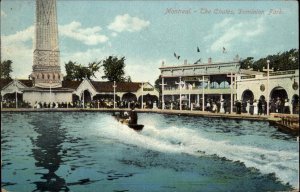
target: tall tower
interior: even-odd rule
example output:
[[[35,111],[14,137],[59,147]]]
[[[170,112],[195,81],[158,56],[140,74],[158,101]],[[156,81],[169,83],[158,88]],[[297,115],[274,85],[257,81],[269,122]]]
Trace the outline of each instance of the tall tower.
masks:
[[[35,87],[47,88],[51,87],[54,88],[62,86],[62,82],[63,76],[61,72],[60,63],[60,54],[58,40],[58,28],[57,21],[56,0],[36,0],[36,7],[35,30],[35,37],[33,57],[33,72],[31,73],[31,77],[34,83]]]

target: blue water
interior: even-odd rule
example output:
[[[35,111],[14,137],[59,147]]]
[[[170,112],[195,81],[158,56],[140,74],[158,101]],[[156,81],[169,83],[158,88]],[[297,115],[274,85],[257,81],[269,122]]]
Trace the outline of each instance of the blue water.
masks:
[[[135,192],[146,191],[182,192],[205,191],[287,191],[298,188],[299,147],[295,137],[279,132],[266,122],[227,120],[211,118],[191,117],[143,113],[139,113],[139,123],[146,125],[141,132],[137,132],[119,123],[108,113],[77,112],[9,113],[1,113],[2,182],[2,187],[9,191],[108,191],[131,191]]]

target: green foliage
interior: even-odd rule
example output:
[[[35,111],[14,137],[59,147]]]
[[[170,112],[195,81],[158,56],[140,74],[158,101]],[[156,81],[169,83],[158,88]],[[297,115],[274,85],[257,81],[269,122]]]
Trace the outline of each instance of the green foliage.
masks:
[[[96,77],[95,74],[100,69],[101,65],[101,61],[97,62],[95,61],[91,63],[88,64],[88,67],[84,66],[80,65],[82,64],[78,64],[75,62],[69,61],[69,62],[65,64],[66,73],[67,75],[63,78],[66,80],[75,80],[79,81],[84,79],[85,78],[91,79],[91,77]]]
[[[11,79],[10,73],[12,72],[12,61],[10,60],[3,60],[5,61],[1,62],[0,70],[1,76],[1,78],[7,79]]]
[[[157,90],[159,90],[160,94],[162,91],[162,86],[160,85],[162,82],[161,74],[155,82],[155,85],[154,85]]]
[[[280,53],[280,52],[275,55],[268,55],[268,56],[264,58],[260,58],[259,60],[255,61],[253,61],[253,57],[249,57],[241,61],[241,68],[243,69],[247,69],[249,65],[251,69],[252,67],[254,71],[263,71],[263,68],[266,68],[267,60],[270,60],[270,70],[272,67],[274,71],[294,70],[299,68],[298,61],[299,63],[299,50],[297,49],[291,49],[291,50]]]
[[[253,63],[254,63],[253,59],[255,58],[251,57],[247,57],[247,58],[241,61],[241,67],[242,69],[246,69],[253,68]]]
[[[123,81],[128,82],[132,82],[131,78],[132,77],[128,76],[124,78],[126,79]]]
[[[111,82],[115,81],[118,82],[131,82],[131,80],[130,76],[124,77],[125,73],[124,71],[125,65],[125,57],[120,58],[113,56],[109,56],[108,58],[103,61],[103,64],[104,76],[102,76],[102,79],[106,79]]]

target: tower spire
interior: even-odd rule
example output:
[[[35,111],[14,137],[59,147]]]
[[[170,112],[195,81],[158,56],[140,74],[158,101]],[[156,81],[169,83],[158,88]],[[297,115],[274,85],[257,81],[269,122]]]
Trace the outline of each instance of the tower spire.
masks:
[[[56,10],[56,0],[36,0],[35,30],[35,36],[33,58],[33,71],[31,74],[32,79],[34,82],[35,87],[49,88],[50,86],[53,88],[57,87],[61,87],[63,74],[62,76],[60,65],[60,55],[58,39],[57,11]]]

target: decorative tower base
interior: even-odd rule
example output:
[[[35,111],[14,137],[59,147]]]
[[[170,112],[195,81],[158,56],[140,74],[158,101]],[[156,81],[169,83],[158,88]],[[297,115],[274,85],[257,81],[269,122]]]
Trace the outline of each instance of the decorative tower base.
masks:
[[[60,54],[58,42],[58,28],[57,21],[56,4],[56,0],[36,0],[36,11],[35,34],[35,41],[34,45],[35,47],[33,55],[33,71],[30,75],[33,81],[35,87],[46,88],[57,88],[62,86],[63,74],[61,73],[60,62]]]

